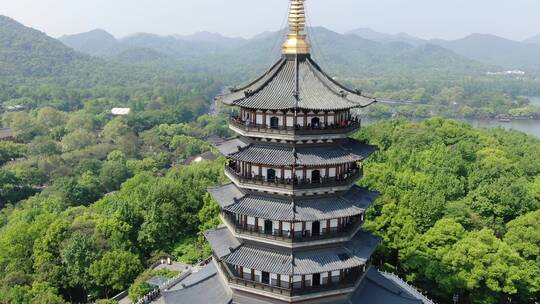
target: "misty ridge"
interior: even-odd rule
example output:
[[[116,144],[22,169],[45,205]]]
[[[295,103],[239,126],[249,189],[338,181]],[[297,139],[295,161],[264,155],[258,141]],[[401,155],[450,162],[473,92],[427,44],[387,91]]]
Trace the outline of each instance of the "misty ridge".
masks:
[[[394,34],[381,33],[367,28],[361,28],[341,34],[322,27],[308,28],[308,36],[314,45],[314,56],[331,59],[330,63],[346,73],[347,66],[372,73],[390,71],[399,68],[410,70],[433,70],[472,73],[482,73],[506,69],[518,69],[530,72],[540,70],[540,35],[532,37],[524,41],[515,41],[488,34],[472,34],[461,39],[453,40],[432,39],[426,40],[404,33]],[[215,59],[224,62],[230,61],[256,64],[262,62],[269,64],[279,56],[279,44],[285,34],[284,30],[273,32],[265,32],[248,39],[227,37],[217,33],[201,32],[190,35],[177,35],[163,36],[146,33],[138,33],[122,38],[117,38],[104,30],[98,29],[89,32],[63,36],[58,39],[65,45],[83,53],[104,58],[123,63],[136,64],[175,59]]]
[[[306,30],[313,47],[311,54],[334,78],[377,98],[410,101],[424,106],[418,108],[378,106],[371,111],[376,117],[399,114],[426,117],[433,115],[448,117],[493,117],[497,115],[510,115],[522,117],[540,117],[540,112],[530,101],[540,94],[540,45],[532,38],[526,42],[513,41],[490,35],[475,34],[454,41],[434,40],[427,41],[407,34],[390,35],[366,29],[361,29],[341,34],[319,26]],[[36,29],[30,28],[8,17],[0,17],[0,74],[5,80],[0,86],[5,106],[25,106],[32,108],[43,102],[20,100],[28,94],[16,89],[16,85],[34,86],[46,84],[60,91],[70,88],[82,92],[83,96],[89,96],[94,88],[99,96],[106,96],[106,91],[114,88],[115,94],[130,88],[137,92],[159,86],[181,87],[187,83],[205,83],[215,81],[209,88],[213,96],[236,83],[240,83],[259,75],[279,58],[285,31],[265,32],[250,39],[224,37],[219,34],[204,32],[188,35],[161,36],[147,33],[134,34],[120,39],[101,29],[55,39]],[[72,108],[69,104],[60,108]]]

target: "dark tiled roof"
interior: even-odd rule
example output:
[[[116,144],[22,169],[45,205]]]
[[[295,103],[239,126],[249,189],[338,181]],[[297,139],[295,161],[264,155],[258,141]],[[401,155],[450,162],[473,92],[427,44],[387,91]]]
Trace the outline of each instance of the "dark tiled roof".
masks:
[[[235,203],[239,199],[245,196],[245,193],[232,183],[231,183],[217,187],[208,188],[208,191],[216,201],[217,201],[221,208],[227,207]]]
[[[168,304],[181,304],[185,303],[194,304],[206,304],[210,303],[215,304],[228,304],[232,302],[232,299],[230,291],[224,282],[220,278],[214,263],[211,263],[202,270],[189,276],[179,284],[182,288],[173,288],[173,290],[163,292],[162,297],[159,303]]]
[[[225,155],[229,155],[238,152],[239,150],[244,148],[250,145],[249,139],[241,137],[240,138],[230,139],[232,140],[225,141],[215,146],[221,153]]]
[[[0,139],[3,139],[10,138],[14,137],[14,134],[12,130],[8,128],[0,128]]]
[[[163,293],[163,297],[157,302],[164,304],[181,304],[185,303],[196,304],[205,304],[209,303],[224,304],[228,304],[233,302],[227,284],[221,280],[217,274],[217,269],[214,263],[210,264],[198,272],[191,275],[170,290]],[[424,297],[413,295],[394,281],[386,277],[375,269],[371,268],[363,281],[348,303],[353,304],[425,304],[432,303]]]
[[[225,261],[230,264],[258,270],[270,272],[278,274],[292,274],[292,255],[274,250],[258,248],[253,246],[243,246],[230,255]]]
[[[387,278],[376,270],[371,268],[366,277],[350,300],[350,304],[362,304],[366,303],[373,304],[422,304],[433,303],[424,297],[413,295],[390,279]]]
[[[224,261],[230,264],[272,273],[287,275],[297,275],[319,273],[351,268],[365,265],[367,261],[379,243],[379,239],[369,233],[361,230],[353,239],[342,246],[317,250],[294,253],[290,251],[281,251],[268,249],[246,245],[240,247],[225,258]]]
[[[224,210],[234,213],[272,220],[291,221],[309,221],[333,219],[357,215],[362,213],[373,204],[379,194],[358,186],[354,186],[348,191],[335,195],[325,196],[321,196],[317,198],[297,198],[294,203],[295,208],[293,210],[293,202],[291,198],[269,196],[254,192],[244,192],[239,189],[233,184],[229,184],[216,188],[212,188],[208,190],[214,198]]]
[[[358,92],[350,90],[339,84],[323,72],[311,58],[307,57],[299,59],[298,63],[294,60],[283,58],[261,77],[253,82],[228,94],[216,97],[217,99],[228,105],[234,105],[249,108],[275,110],[298,108],[313,110],[334,110],[347,109],[367,106],[375,102],[374,99],[363,96]],[[297,83],[298,77],[298,101],[295,95]]]
[[[232,235],[226,227],[222,227],[217,229],[204,232],[205,237],[208,241],[212,247],[215,255],[220,259],[228,255],[235,250],[241,246],[240,242]]]
[[[250,143],[236,139],[217,147],[224,154],[236,160],[276,166],[290,166],[294,165],[305,166],[316,166],[321,167],[327,165],[349,163],[363,160],[376,151],[376,147],[362,143],[352,139],[349,139],[329,145],[296,148],[296,154],[292,146],[276,145],[261,143]],[[238,144],[242,142],[244,146]]]

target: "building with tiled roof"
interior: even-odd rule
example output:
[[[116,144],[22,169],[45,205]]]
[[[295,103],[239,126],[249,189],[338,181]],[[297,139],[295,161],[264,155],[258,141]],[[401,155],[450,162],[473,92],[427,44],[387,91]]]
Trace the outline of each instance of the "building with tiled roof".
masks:
[[[15,135],[11,128],[0,128],[0,141],[11,141],[15,140]]]
[[[375,99],[362,95],[361,91],[348,89],[323,72],[310,56],[310,46],[304,33],[305,16],[303,0],[291,0],[289,20],[290,33],[283,47],[283,57],[261,77],[248,84],[217,97],[218,101],[234,108],[237,113],[231,120],[230,127],[239,137],[216,145],[217,149],[228,159],[225,172],[231,183],[208,189],[220,207],[223,226],[204,234],[213,250],[213,260],[201,274],[193,274],[190,283],[180,283],[181,288],[164,292],[161,302],[165,304],[188,303],[222,303],[253,304],[288,303],[330,303],[371,304],[432,303],[402,281],[372,268],[371,258],[379,243],[379,238],[362,229],[365,213],[380,194],[355,185],[363,175],[363,161],[376,151],[375,147],[348,137],[360,128],[360,121],[354,114],[354,109],[369,106]]]

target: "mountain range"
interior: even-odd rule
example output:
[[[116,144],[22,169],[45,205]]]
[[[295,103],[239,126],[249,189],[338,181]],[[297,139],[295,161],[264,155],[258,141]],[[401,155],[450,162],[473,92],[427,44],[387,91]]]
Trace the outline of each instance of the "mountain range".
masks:
[[[320,27],[309,29],[315,46],[320,48],[320,52],[338,58],[332,58],[347,64],[352,64],[347,58],[358,60],[358,65],[369,66],[376,64],[396,64],[401,67],[417,69],[432,68],[436,70],[446,69],[448,64],[457,64],[456,69],[461,70],[473,68],[485,68],[485,65],[511,69],[540,69],[540,35],[522,42],[514,41],[493,35],[481,34],[473,34],[461,39],[453,40],[432,39],[426,40],[405,33],[393,34],[382,33],[366,28],[361,28],[341,34]],[[257,55],[256,51],[266,54],[271,50],[276,49],[275,45],[284,35],[283,31],[262,33],[251,39],[231,38],[215,33],[202,32],[186,36],[177,35],[163,36],[141,33],[118,39],[101,29],[89,32],[58,38],[66,45],[87,54],[109,57],[124,62],[120,53],[137,48],[156,51],[164,56],[177,58],[211,56],[229,56],[242,55],[246,59]],[[339,53],[333,52],[339,49]],[[353,62],[353,66],[358,66]]]
[[[58,39],[68,46],[86,54],[103,57],[124,63],[145,63],[166,58],[188,61],[211,62],[225,66],[244,65],[268,65],[279,55],[280,45],[285,35],[285,31],[263,33],[251,39],[233,38],[225,37],[214,33],[202,32],[187,36],[163,36],[141,33],[118,39],[111,40],[112,35],[101,30],[68,36],[64,36]],[[373,74],[404,70],[413,71],[448,71],[472,73],[485,72],[487,66],[464,57],[436,45],[423,43],[407,43],[409,36],[402,35],[403,41],[391,41],[387,39],[385,43],[364,38],[352,33],[340,34],[321,27],[308,29],[314,46],[313,55],[345,74],[358,73]],[[139,57],[133,55],[137,53],[144,54]]]
[[[540,45],[540,35],[536,35],[536,36],[531,37],[525,40],[524,42],[527,43],[532,44],[536,44]]]
[[[89,75],[89,81],[100,82],[98,75],[117,75],[111,78],[117,80],[138,77],[139,81],[145,77],[140,68],[134,69],[121,66],[159,63],[159,69],[152,67],[153,74],[160,69],[170,70],[180,66],[198,72],[209,72],[219,75],[242,78],[247,74],[259,73],[280,55],[280,46],[286,31],[266,32],[249,39],[225,37],[215,33],[202,32],[191,35],[179,35],[163,36],[141,33],[118,39],[103,29],[54,39],[39,31],[25,26],[8,17],[0,16],[0,75],[15,77],[64,77],[63,81],[69,81],[71,75]],[[405,34],[390,35],[364,29],[342,34],[320,27],[308,29],[313,45],[313,56],[333,74],[341,74],[345,77],[379,75],[393,73],[418,74],[426,72],[433,73],[478,75],[505,68],[533,68],[540,63],[540,45],[535,45],[532,38],[528,43],[516,42],[493,36],[473,35],[465,39],[452,41],[434,40],[427,41]]]
[[[536,68],[540,67],[540,35],[535,36],[521,42],[507,39],[489,34],[472,34],[466,37],[455,40],[450,40],[436,39],[426,40],[409,35],[405,33],[393,34],[380,33],[367,28],[362,28],[348,32],[364,38],[384,43],[402,42],[417,46],[429,44],[437,45],[444,48],[452,51],[462,56],[479,62],[511,68]]]
[[[50,37],[38,30],[27,27],[8,17],[0,15],[0,95],[18,95],[13,92],[20,83],[30,86],[51,85],[61,90],[68,87],[82,89],[98,88],[117,86],[123,88],[131,86],[151,86],[156,83],[163,84],[169,83],[176,84],[180,81],[177,75],[183,75],[181,68],[176,66],[165,69],[161,69],[157,67],[146,67],[122,64],[98,57],[85,54],[68,47],[58,40]],[[117,40],[103,31],[94,31],[83,40],[72,39],[72,43],[80,43],[78,49],[86,48],[93,49],[97,52],[97,45],[103,45],[107,40],[110,46]],[[163,58],[161,54],[152,50],[127,50],[121,55],[125,58],[135,57],[139,59],[143,57],[156,59],[156,57]]]

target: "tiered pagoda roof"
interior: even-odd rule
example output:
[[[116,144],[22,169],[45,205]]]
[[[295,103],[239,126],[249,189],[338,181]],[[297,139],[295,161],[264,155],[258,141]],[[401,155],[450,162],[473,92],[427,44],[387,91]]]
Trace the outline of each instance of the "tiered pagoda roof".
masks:
[[[366,97],[358,90],[351,90],[340,84],[325,73],[309,56],[291,57],[284,56],[268,71],[256,80],[240,88],[231,89],[231,93],[216,97],[217,99],[227,105],[256,109],[281,110],[298,108],[312,110],[324,110],[328,111],[367,107],[377,101],[373,98]]]
[[[232,184],[228,184],[223,186],[209,189],[210,193],[218,203],[223,210],[233,213],[271,220],[282,221],[318,221],[353,216],[363,213],[372,205],[379,194],[358,186],[354,186],[349,190],[337,195],[331,195],[312,197],[303,197],[297,198],[278,196],[274,196],[256,192],[243,190]]]
[[[294,147],[290,145],[279,145],[261,142],[251,142],[244,138],[231,140],[216,146],[218,150],[232,159],[254,163],[281,166],[321,166],[361,161],[368,157],[376,151],[376,147],[369,145],[350,139],[338,141],[331,145],[307,145]]]
[[[252,245],[241,245],[234,238],[227,228],[221,228],[216,230],[206,232],[205,235],[213,248],[222,248],[219,252],[221,259],[232,265],[240,266],[283,275],[303,275],[333,271],[363,266],[366,264],[379,242],[378,238],[367,232],[361,231],[350,241],[342,245],[313,251],[310,250],[298,252],[294,252],[261,247]]]

